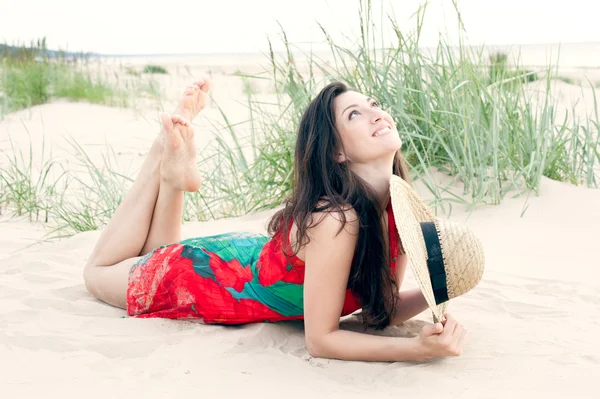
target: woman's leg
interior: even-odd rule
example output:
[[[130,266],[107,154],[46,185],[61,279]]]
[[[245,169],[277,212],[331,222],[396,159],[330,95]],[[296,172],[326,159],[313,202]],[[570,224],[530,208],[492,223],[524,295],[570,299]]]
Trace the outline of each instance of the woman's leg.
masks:
[[[125,308],[128,276],[130,267],[137,261],[147,236],[158,194],[160,181],[160,163],[162,151],[162,145],[158,138],[153,145],[134,183],[120,204],[109,223],[103,231],[85,266],[83,276],[87,290],[96,297],[114,306]]]
[[[187,123],[178,127],[179,131],[174,134],[165,134],[165,138],[160,171],[161,178],[157,201],[153,211],[152,220],[146,240],[141,251],[142,255],[159,246],[181,241],[181,229],[184,201],[184,191],[193,192],[198,190],[201,183],[200,176],[196,163],[196,150],[193,130]],[[210,81],[203,79],[187,88],[177,110],[185,121],[190,121],[206,106],[208,93],[210,89]],[[172,133],[169,129],[164,129]]]
[[[183,190],[196,191],[200,185],[200,177],[195,162],[195,148],[192,129],[184,118],[165,116],[163,118],[163,134],[155,142],[136,180],[103,232],[87,262],[84,272],[84,279],[88,291],[100,299],[115,306],[126,308],[126,295],[129,271],[132,265],[153,248],[180,240],[181,219],[183,203]],[[207,81],[200,86],[192,86],[187,89],[179,109],[182,113],[193,117],[202,108],[198,108],[198,99],[204,100],[209,86]]]

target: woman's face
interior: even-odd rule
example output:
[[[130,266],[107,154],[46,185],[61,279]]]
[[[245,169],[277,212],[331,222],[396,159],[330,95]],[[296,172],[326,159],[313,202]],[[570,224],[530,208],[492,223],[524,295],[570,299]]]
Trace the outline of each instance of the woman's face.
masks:
[[[334,101],[335,123],[343,141],[345,153],[340,155],[337,161],[342,162],[348,160],[353,163],[366,164],[376,160],[380,160],[385,157],[393,156],[402,144],[395,124],[391,116],[381,108],[376,100],[354,91],[349,91],[335,97]]]

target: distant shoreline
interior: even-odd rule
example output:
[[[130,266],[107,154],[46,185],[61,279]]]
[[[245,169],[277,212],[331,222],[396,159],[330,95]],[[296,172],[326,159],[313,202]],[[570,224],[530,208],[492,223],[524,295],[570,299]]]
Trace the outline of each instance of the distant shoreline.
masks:
[[[485,57],[492,52],[501,52],[509,54],[511,58],[519,60],[519,65],[526,67],[545,67],[557,65],[562,68],[600,69],[600,42],[572,42],[574,43],[514,44],[472,45],[468,44],[463,47],[475,50],[482,50]],[[162,63],[166,65],[218,65],[254,64],[268,61],[269,50],[253,51],[206,53],[168,53],[126,54],[90,53],[46,49],[47,54],[51,56],[60,55],[71,57],[83,57],[99,61],[110,60],[134,64],[145,63]],[[323,59],[331,58],[331,50],[327,47],[319,47],[311,50],[299,49],[292,49],[291,53],[298,58],[310,54]],[[14,51],[20,48],[16,46],[0,45],[0,51]],[[277,58],[286,57],[287,51],[283,50],[274,50],[273,52]],[[434,53],[437,47],[427,46],[421,46],[421,50]],[[448,47],[453,50],[458,50],[458,45]]]
[[[237,52],[227,52],[187,53],[151,53],[133,54],[122,53],[118,54],[96,53],[85,53],[91,56],[110,58],[141,57],[184,57],[207,56],[218,56],[263,55],[263,53],[255,51],[241,51]],[[558,47],[573,46],[600,46],[600,42],[593,41],[591,42],[579,42],[557,43],[556,42],[540,43],[508,44],[488,44],[468,45],[465,47],[476,48],[497,48],[501,49],[506,48],[539,47],[543,47],[554,46]],[[328,49],[320,49],[312,51],[315,53],[329,53]],[[294,50],[293,53],[302,53],[308,52],[311,50]],[[421,49],[433,49],[437,46],[422,46]],[[286,53],[286,51],[274,51],[275,54],[281,54]],[[453,48],[458,48],[458,45],[449,47]]]
[[[465,47],[477,51],[481,50],[484,57],[495,52],[507,53],[511,59],[518,59],[518,64],[523,67],[542,68],[558,66],[561,68],[589,69],[600,69],[600,42],[588,42],[586,43],[565,43],[498,45],[469,45]],[[165,54],[119,54],[115,55],[103,54],[93,57],[97,60],[113,60],[117,62],[128,62],[132,64],[147,63],[162,63],[166,65],[180,64],[185,65],[223,65],[252,64],[268,62],[269,54],[266,50],[262,52],[215,53]],[[331,50],[327,49],[310,51],[299,49],[293,49],[292,55],[299,58],[312,53],[316,57],[323,59],[333,59]],[[274,51],[276,58],[287,57],[287,51]],[[434,53],[438,47],[420,47],[422,51]],[[450,49],[458,51],[459,46],[451,46]]]

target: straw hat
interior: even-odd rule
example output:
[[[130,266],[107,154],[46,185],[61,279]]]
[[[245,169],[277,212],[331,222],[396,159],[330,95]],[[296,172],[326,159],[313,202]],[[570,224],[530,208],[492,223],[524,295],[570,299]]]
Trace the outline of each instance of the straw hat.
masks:
[[[462,224],[437,218],[429,207],[407,182],[397,175],[392,175],[390,182],[390,191],[393,213],[399,236],[416,280],[434,316],[434,321],[441,321],[449,300],[465,293],[475,287],[482,277],[484,268],[484,252],[482,244],[472,231]]]

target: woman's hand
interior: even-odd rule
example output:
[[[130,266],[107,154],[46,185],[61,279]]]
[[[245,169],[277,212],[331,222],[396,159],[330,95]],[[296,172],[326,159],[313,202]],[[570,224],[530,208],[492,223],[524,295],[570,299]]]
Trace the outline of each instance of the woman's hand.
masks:
[[[440,323],[424,325],[418,338],[420,345],[420,351],[424,360],[437,357],[452,356],[458,356],[462,353],[463,341],[466,334],[466,329],[449,314],[445,314],[446,320]]]

